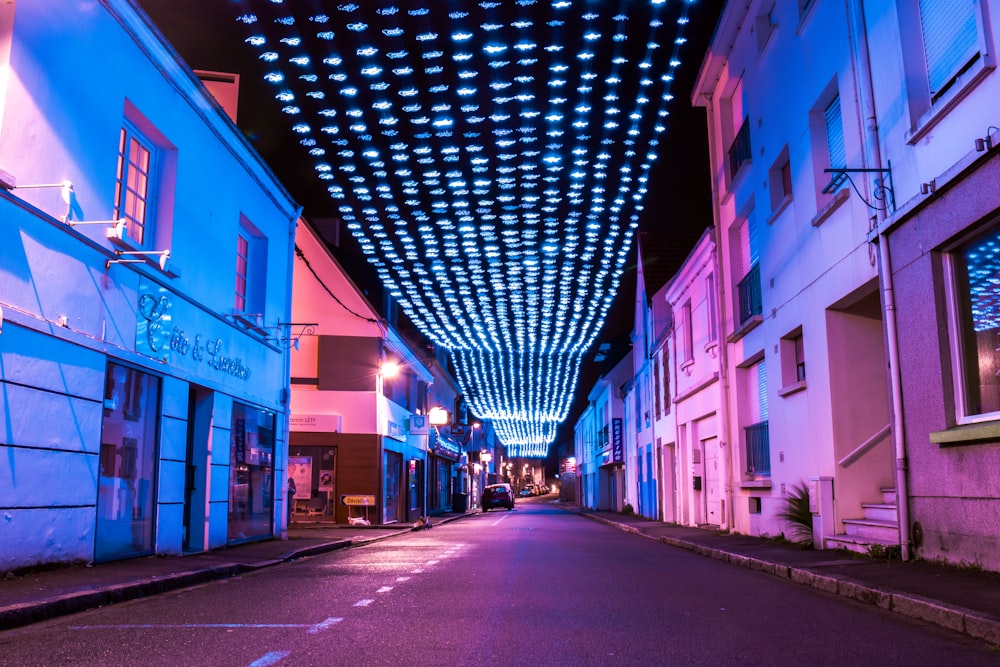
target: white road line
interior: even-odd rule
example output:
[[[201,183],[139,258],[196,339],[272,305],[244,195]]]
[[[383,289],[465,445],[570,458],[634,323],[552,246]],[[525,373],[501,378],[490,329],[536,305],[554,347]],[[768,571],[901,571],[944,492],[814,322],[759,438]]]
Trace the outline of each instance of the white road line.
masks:
[[[271,651],[255,661],[249,664],[248,667],[267,667],[276,664],[289,655],[290,655],[291,651]]]
[[[339,617],[330,617],[325,620],[310,627],[308,631],[309,634],[316,634],[342,621],[343,619]]]
[[[424,572],[424,570],[420,568],[418,568],[411,571],[412,574],[419,574]]]
[[[410,577],[406,576],[401,576],[396,578],[397,583],[398,582],[403,582],[408,581]]]
[[[371,599],[362,599],[355,603],[353,606],[358,607],[364,607],[369,605],[373,603],[375,601]]]
[[[214,623],[196,624],[126,624],[104,625],[92,625],[70,626],[69,630],[118,629],[180,629],[203,628],[247,628],[251,629],[272,628],[308,628],[313,626],[306,624],[279,624],[257,623]]]
[[[429,566],[437,564],[440,561],[436,560],[430,560],[425,563]]]
[[[394,588],[391,586],[382,586],[375,592],[380,593],[385,593],[389,592]]]

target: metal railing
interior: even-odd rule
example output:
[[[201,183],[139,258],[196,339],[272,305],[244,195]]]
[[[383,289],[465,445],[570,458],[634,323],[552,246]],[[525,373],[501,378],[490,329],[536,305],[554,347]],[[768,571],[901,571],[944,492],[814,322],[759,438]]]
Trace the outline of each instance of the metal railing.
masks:
[[[762,308],[760,276],[759,264],[754,264],[737,286],[737,290],[739,302],[740,324],[747,322],[752,316],[762,314]]]
[[[746,447],[746,472],[751,475],[769,475],[771,471],[768,422],[763,421],[744,428]]]

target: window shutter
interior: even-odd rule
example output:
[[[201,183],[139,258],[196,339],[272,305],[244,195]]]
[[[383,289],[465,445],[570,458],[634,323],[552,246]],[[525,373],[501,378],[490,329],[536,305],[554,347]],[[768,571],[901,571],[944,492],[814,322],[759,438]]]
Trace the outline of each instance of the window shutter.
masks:
[[[747,399],[749,424],[754,424],[768,420],[767,384],[766,379],[766,368],[762,361],[747,369]]]
[[[846,156],[840,99],[838,95],[824,111],[829,159],[831,168],[846,168]]]
[[[974,0],[920,0],[919,5],[924,51],[927,69],[929,87],[932,97],[943,90],[955,75],[978,54],[978,28],[976,22]]]
[[[756,226],[754,219],[755,217],[754,211],[753,210],[741,224],[739,230],[739,240],[741,276],[745,276],[759,259],[759,244]]]

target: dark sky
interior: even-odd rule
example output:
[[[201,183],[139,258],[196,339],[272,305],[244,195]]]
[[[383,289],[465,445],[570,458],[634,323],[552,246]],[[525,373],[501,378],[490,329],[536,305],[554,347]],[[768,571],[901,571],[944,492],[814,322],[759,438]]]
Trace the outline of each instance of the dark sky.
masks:
[[[139,0],[140,5],[193,69],[229,72],[241,74],[238,124],[294,198],[304,207],[304,216],[311,220],[334,217],[337,207],[316,175],[314,162],[296,142],[290,130],[290,118],[281,113],[273,97],[273,88],[262,79],[266,66],[257,59],[257,52],[243,43],[246,30],[234,18],[244,11],[240,0]],[[640,223],[640,234],[658,248],[651,273],[665,281],[683,260],[706,227],[712,224],[705,110],[692,108],[689,95],[720,11],[721,0],[703,0],[694,4],[673,91],[674,98],[658,152],[660,157],[650,171],[649,191]],[[597,343],[626,335],[632,327],[635,268],[635,245],[620,290]],[[606,368],[592,360],[593,352],[585,356],[570,418],[561,426],[556,444],[571,448],[573,424],[586,404],[587,393]],[[343,247],[338,254],[351,272],[368,273],[350,235],[342,234]],[[358,274],[355,278],[362,284],[370,278]]]

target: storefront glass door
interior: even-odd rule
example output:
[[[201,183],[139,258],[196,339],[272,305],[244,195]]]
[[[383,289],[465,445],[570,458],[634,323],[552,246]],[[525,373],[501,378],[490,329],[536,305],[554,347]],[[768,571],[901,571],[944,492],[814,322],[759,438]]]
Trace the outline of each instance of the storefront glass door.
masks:
[[[106,374],[98,487],[95,560],[101,562],[151,554],[154,549],[153,527],[156,438],[159,409],[159,378],[119,364],[109,363]]]

